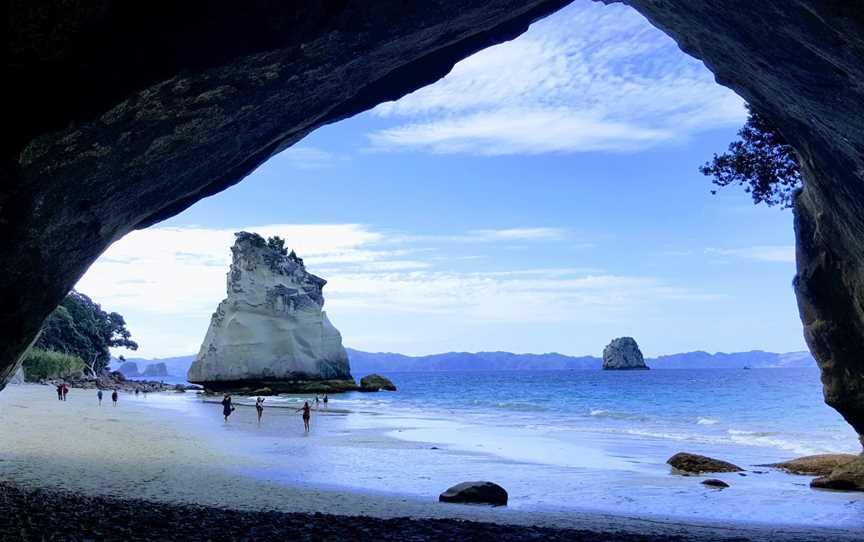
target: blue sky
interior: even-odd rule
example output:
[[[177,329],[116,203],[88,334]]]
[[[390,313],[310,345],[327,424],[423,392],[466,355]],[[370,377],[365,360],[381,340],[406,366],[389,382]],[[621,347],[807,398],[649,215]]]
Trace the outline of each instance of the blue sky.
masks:
[[[730,188],[713,197],[697,166],[727,146],[746,117],[741,99],[713,82],[711,73],[628,7],[579,2],[534,25],[524,36],[466,59],[441,81],[393,103],[319,130],[293,148],[271,159],[240,184],[151,229],[130,234],[109,249],[77,286],[108,308],[124,314],[145,358],[197,352],[214,308],[223,297],[233,231],[244,229],[283,236],[306,261],[309,270],[327,279],[325,310],[351,348],[419,354],[455,350],[499,350],[597,355],[614,336],[633,335],[648,355],[685,351],[796,350],[804,349],[791,283],[795,271],[791,212],[754,206],[745,192]]]

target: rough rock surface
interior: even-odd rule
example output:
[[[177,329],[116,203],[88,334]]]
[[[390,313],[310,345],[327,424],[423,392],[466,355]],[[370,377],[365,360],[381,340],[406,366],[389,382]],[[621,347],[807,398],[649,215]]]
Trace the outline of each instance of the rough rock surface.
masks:
[[[844,463],[833,470],[828,475],[817,478],[811,481],[811,487],[823,489],[845,490],[854,491],[864,491],[864,456],[859,456],[852,461]]]
[[[478,481],[474,482],[464,482],[451,487],[439,495],[439,502],[456,503],[479,504],[488,504],[498,506],[503,506],[507,504],[508,500],[508,495],[505,489],[495,483],[486,481]]]
[[[350,380],[351,386],[356,386],[350,374],[348,357],[339,332],[330,322],[322,308],[324,303],[322,290],[327,281],[306,271],[303,261],[294,254],[282,254],[279,250],[269,247],[262,237],[253,233],[239,232],[231,249],[233,257],[227,280],[227,296],[216,309],[196,360],[189,369],[188,380],[211,390],[231,390],[266,387],[278,392],[294,391],[295,383],[309,381]]]
[[[729,484],[719,479],[711,478],[712,479],[707,479],[701,482],[703,485],[715,488],[726,488],[730,487]]]
[[[613,340],[604,348],[603,355],[603,364],[602,368],[605,370],[631,370],[648,369],[643,356],[635,340],[631,337],[621,337]]]
[[[859,456],[851,454],[818,454],[816,455],[806,456],[783,462],[761,465],[780,469],[792,474],[807,475],[826,476],[839,467],[859,458]]]
[[[163,377],[168,376],[168,372],[166,364],[163,362],[158,362],[156,363],[148,364],[145,369],[141,372],[141,376],[146,377]]]
[[[148,4],[107,0],[90,7],[77,2],[14,2],[7,9],[7,99],[3,101],[5,137],[0,172],[0,295],[0,386],[5,383],[46,317],[101,252],[122,235],[172,216],[196,201],[234,184],[272,155],[298,141],[314,129],[398,97],[441,77],[459,60],[477,50],[520,34],[533,21],[567,4],[566,0],[461,0],[456,10],[450,2],[257,2],[239,10],[234,2],[214,0],[202,11],[177,2],[154,9]],[[821,368],[825,399],[860,433],[864,434],[864,258],[864,128],[860,122],[864,89],[864,12],[856,3],[813,0],[664,0],[625,0],[715,73],[718,81],[736,91],[776,126],[797,151],[807,185],[796,201],[797,274],[795,289],[807,341]]]
[[[667,461],[674,469],[683,473],[693,474],[697,474],[705,472],[739,472],[744,470],[739,467],[728,462],[706,456],[682,452],[674,455]]]
[[[25,384],[25,376],[23,368],[19,366],[17,370],[13,374],[9,382],[11,384]]]
[[[121,373],[127,378],[140,376],[139,368],[136,362],[127,361],[122,363],[117,370]]]
[[[360,386],[362,391],[378,391],[382,390],[389,391],[397,391],[396,386],[387,378],[377,374],[370,374],[360,379]]]

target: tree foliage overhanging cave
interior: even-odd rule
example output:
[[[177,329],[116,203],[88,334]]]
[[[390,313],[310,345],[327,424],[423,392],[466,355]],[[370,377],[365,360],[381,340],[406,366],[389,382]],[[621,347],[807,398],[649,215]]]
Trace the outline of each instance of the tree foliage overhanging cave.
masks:
[[[735,185],[744,186],[746,192],[750,193],[755,204],[763,203],[769,206],[780,205],[785,208],[791,208],[795,191],[801,186],[801,174],[798,160],[791,146],[771,122],[748,105],[748,119],[738,133],[740,140],[734,141],[730,144],[726,153],[714,156],[712,160],[699,167],[700,172],[712,178],[712,183],[720,187]],[[712,194],[716,194],[716,190],[712,190]]]

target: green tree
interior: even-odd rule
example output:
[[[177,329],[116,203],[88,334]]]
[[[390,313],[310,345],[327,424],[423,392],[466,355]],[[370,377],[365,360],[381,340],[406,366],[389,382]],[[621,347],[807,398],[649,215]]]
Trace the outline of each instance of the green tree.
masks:
[[[131,339],[131,334],[127,328],[123,316],[115,312],[108,313],[86,295],[72,291],[52,313],[43,325],[42,331],[35,345],[35,348],[73,355],[83,360],[90,372],[96,375],[106,368],[110,360],[110,347],[124,347],[135,351],[139,345]]]
[[[268,237],[267,244],[268,248],[275,251],[280,255],[284,256],[288,254],[287,250],[285,247],[285,240],[278,236]]]
[[[35,381],[52,378],[66,378],[80,375],[85,368],[85,364],[78,356],[36,348],[32,348],[25,353],[22,362],[26,381]]]
[[[699,168],[701,173],[712,178],[712,184],[723,187],[734,184],[744,186],[746,192],[750,193],[755,204],[764,203],[769,206],[780,205],[786,208],[792,207],[794,191],[801,186],[800,166],[794,150],[768,119],[756,112],[748,105],[749,116],[745,124],[738,133],[740,140],[731,142],[726,153],[719,155],[715,154],[712,160]],[[716,190],[712,190],[712,194],[716,194]]]

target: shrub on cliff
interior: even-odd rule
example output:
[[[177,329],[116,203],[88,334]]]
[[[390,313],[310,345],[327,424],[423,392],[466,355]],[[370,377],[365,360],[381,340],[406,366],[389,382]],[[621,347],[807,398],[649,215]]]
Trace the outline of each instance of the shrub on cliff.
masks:
[[[80,375],[85,370],[85,362],[77,356],[32,347],[24,356],[22,363],[26,381],[37,381],[42,379],[61,378],[66,378]]]
[[[792,197],[796,189],[801,186],[801,177],[799,163],[792,147],[767,119],[748,106],[749,115],[745,124],[738,133],[740,140],[730,143],[727,153],[719,155],[715,154],[712,160],[699,168],[701,173],[712,178],[712,184],[723,187],[734,184],[744,186],[746,192],[750,193],[755,204],[764,203],[769,206],[780,205],[786,208],[792,207]]]
[[[132,340],[123,316],[115,312],[108,313],[86,295],[72,291],[52,313],[45,322],[35,346],[40,349],[73,355],[83,360],[89,372],[97,374],[107,367],[110,360],[109,347],[124,347],[133,350],[137,349],[137,343]]]

